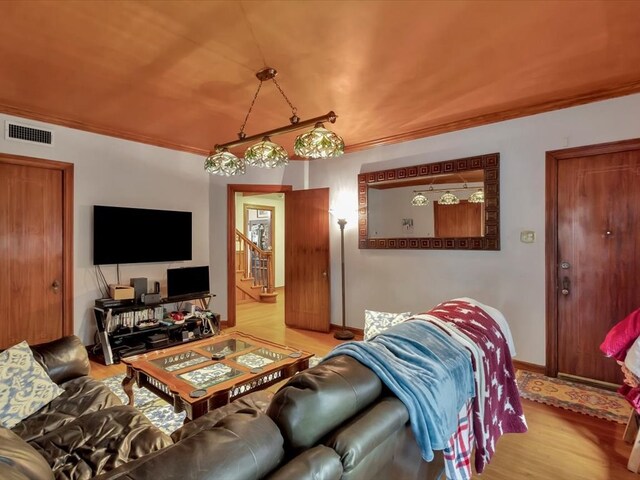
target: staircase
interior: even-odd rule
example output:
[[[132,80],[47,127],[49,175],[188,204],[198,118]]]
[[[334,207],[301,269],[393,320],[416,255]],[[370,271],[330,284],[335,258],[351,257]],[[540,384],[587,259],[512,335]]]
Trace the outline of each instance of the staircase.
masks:
[[[263,250],[260,248],[241,232],[236,229],[235,241],[236,249],[236,298],[238,303],[243,303],[255,301],[265,303],[276,303],[277,299],[277,294],[274,287],[274,267],[272,259],[272,252]]]

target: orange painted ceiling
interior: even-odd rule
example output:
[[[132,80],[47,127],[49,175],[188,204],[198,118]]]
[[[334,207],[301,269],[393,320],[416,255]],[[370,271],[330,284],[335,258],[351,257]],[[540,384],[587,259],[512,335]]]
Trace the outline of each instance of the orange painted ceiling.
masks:
[[[216,144],[234,140],[258,85],[255,72],[267,65],[278,69],[278,81],[303,120],[335,110],[339,118],[331,128],[343,137],[348,149],[355,150],[595,100],[640,91],[640,1],[194,1],[3,1],[0,6],[0,111],[97,132],[204,154]],[[291,112],[272,82],[264,84],[246,128],[249,135],[286,125]],[[292,140],[280,141],[291,150]]]

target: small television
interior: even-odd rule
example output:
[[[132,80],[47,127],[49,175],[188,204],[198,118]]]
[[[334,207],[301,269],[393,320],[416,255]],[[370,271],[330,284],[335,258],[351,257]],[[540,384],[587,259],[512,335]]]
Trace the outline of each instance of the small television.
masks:
[[[93,212],[93,265],[164,262],[192,260],[192,212],[104,206],[95,205]]]
[[[209,266],[198,266],[196,267],[189,267],[170,269],[167,270],[167,294],[168,298],[185,296],[203,294],[209,294]]]

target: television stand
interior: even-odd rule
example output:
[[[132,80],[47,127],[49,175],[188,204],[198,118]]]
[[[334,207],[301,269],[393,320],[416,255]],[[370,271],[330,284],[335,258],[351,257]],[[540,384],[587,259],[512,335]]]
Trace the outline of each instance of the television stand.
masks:
[[[196,295],[166,298],[153,305],[133,304],[106,306],[104,301],[97,300],[94,312],[100,349],[99,359],[106,365],[119,363],[121,358],[160,349],[183,344],[210,337],[219,333],[220,315],[207,310],[212,294],[200,294]],[[181,322],[177,322],[166,316],[164,305],[184,302],[187,301],[200,301],[203,308],[194,316]]]

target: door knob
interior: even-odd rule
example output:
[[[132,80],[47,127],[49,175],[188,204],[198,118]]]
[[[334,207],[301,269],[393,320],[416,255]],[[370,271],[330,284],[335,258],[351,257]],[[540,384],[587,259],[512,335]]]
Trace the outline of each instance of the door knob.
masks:
[[[327,271],[323,271],[322,274],[322,275],[325,279],[327,276]]]
[[[55,279],[51,286],[54,292],[54,293],[58,293],[60,285],[60,283],[56,280]]]
[[[566,277],[563,277],[561,294],[567,296],[570,292],[570,282],[569,278],[565,276]]]

